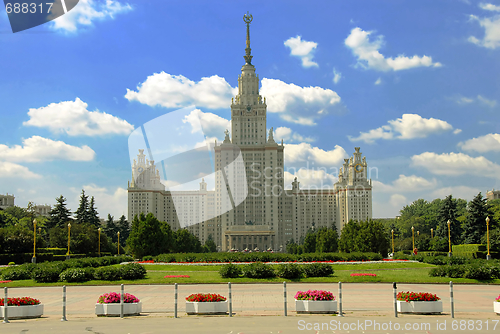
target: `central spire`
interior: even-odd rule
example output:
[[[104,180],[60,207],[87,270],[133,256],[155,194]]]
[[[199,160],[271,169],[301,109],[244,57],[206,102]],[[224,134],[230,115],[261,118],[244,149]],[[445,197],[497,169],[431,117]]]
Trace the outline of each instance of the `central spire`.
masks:
[[[246,50],[246,56],[245,54],[244,58],[247,64],[251,65],[252,55],[251,57],[250,39],[249,26],[253,19],[253,17],[247,10],[247,15],[246,13],[243,17],[244,22],[247,24],[247,32],[246,47],[245,52]]]

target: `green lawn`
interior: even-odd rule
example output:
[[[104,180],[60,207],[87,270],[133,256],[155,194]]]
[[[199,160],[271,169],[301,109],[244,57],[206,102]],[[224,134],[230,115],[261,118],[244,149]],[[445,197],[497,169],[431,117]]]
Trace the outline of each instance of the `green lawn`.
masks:
[[[470,279],[439,277],[428,277],[429,270],[435,266],[431,264],[410,262],[406,263],[389,263],[338,264],[333,264],[335,272],[331,277],[306,278],[295,280],[288,280],[280,278],[264,279],[235,278],[231,279],[222,279],[218,272],[222,265],[205,266],[187,265],[145,265],[147,272],[147,278],[133,281],[126,280],[114,281],[99,281],[95,280],[82,283],[66,283],[62,282],[52,283],[36,283],[32,280],[24,280],[0,284],[0,286],[15,287],[77,285],[108,285],[131,284],[171,284],[175,283],[184,284],[217,283],[265,283],[274,282],[279,283],[285,281],[292,282],[322,282],[327,283],[346,282],[387,282],[410,283],[448,283],[451,279],[454,283],[491,284],[500,284],[500,280],[481,281]],[[365,276],[361,277],[351,277],[350,273],[375,273],[376,277]],[[167,275],[189,275],[189,278],[163,278]]]

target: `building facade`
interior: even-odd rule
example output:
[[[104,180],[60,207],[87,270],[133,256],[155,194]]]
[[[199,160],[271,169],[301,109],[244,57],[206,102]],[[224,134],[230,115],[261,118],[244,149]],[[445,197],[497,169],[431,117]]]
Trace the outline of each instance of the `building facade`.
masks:
[[[350,159],[346,159],[340,169],[338,182],[329,189],[301,189],[297,178],[293,181],[291,190],[285,190],[284,179],[284,144],[275,142],[272,127],[267,134],[267,110],[266,99],[259,94],[259,78],[252,63],[249,28],[251,17],[246,15],[247,33],[245,61],[238,79],[238,94],[231,100],[231,138],[227,129],[224,141],[214,147],[215,190],[207,190],[207,185],[203,179],[198,190],[190,191],[166,191],[160,180],[159,172],[153,161],[148,161],[141,149],[132,167],[132,179],[128,188],[128,215],[129,219],[140,213],[153,213],[159,220],[168,222],[174,231],[184,226],[204,243],[210,234],[222,252],[237,249],[284,250],[289,240],[301,241],[310,229],[325,227],[336,227],[339,232],[348,220],[364,220],[372,218],[372,186],[367,174],[368,166],[358,146]],[[237,185],[247,182],[243,190]],[[231,163],[239,159],[240,163]]]
[[[500,190],[496,190],[492,189],[494,190],[488,191],[486,193],[486,199],[489,201],[497,199],[500,199]]]
[[[1,195],[0,193],[0,209],[6,209],[7,207],[11,207],[15,205],[14,203],[15,197],[13,194],[9,195],[8,193],[5,195]]]

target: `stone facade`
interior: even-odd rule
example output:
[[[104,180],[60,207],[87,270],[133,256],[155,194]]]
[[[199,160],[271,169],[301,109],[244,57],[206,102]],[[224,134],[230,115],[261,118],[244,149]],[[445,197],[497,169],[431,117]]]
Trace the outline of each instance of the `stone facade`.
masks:
[[[489,201],[496,199],[500,199],[500,190],[496,190],[492,189],[494,190],[488,191],[486,193],[486,199]]]
[[[5,209],[8,207],[14,206],[15,204],[14,205],[15,196],[11,194],[10,196],[8,193],[5,195],[0,195],[0,209]]]

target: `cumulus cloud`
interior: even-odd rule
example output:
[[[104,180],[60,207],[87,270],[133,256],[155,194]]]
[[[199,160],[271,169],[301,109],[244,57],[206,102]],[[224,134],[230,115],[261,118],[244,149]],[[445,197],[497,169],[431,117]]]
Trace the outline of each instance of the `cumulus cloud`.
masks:
[[[383,35],[378,35],[374,41],[370,41],[369,37],[374,31],[365,31],[358,27],[355,27],[345,41],[345,45],[352,50],[353,54],[357,57],[357,65],[364,68],[380,71],[396,71],[419,67],[439,67],[442,65],[438,62],[433,62],[431,57],[425,55],[421,57],[416,55],[409,57],[403,55],[399,55],[395,58],[386,57],[379,52],[379,51],[384,45]]]
[[[314,142],[315,140],[314,138],[308,137],[304,137],[301,135],[297,133],[292,131],[290,128],[286,127],[279,127],[275,129],[274,134],[274,138],[277,140],[283,139],[285,141],[292,142],[290,141],[299,142]]]
[[[299,144],[285,144],[285,160],[287,163],[304,162],[309,161],[325,166],[339,166],[343,163],[343,159],[348,157],[346,151],[340,146],[336,145],[334,149],[327,151],[317,147],[313,147],[310,143],[301,143]]]
[[[232,88],[228,82],[223,78],[216,75],[209,77],[204,77],[198,82],[193,81],[181,75],[173,75],[163,72],[153,74],[137,87],[137,91],[128,89],[124,97],[130,101],[136,101],[151,106],[162,106],[168,108],[179,108],[191,105],[213,109],[226,108],[230,105],[231,97],[237,94],[238,88]]]
[[[227,130],[231,131],[231,121],[212,113],[204,112],[198,109],[195,109],[188,115],[183,119],[183,123],[189,123],[192,129],[190,133],[201,132],[207,137],[214,138],[220,138],[224,136],[224,132],[227,128]]]
[[[426,119],[417,114],[403,114],[402,117],[395,120],[388,121],[389,125],[385,125],[367,132],[360,132],[359,137],[348,137],[352,141],[363,141],[366,143],[372,143],[378,139],[405,139],[424,138],[432,134],[439,133],[445,131],[449,131],[453,129],[451,125],[445,121],[433,118]]]
[[[458,145],[462,150],[469,151],[474,151],[482,153],[489,152],[493,151],[498,152],[500,151],[500,134],[495,133],[491,133],[486,135],[475,138],[470,139],[464,142],[460,142]]]
[[[408,204],[408,200],[404,195],[398,194],[395,194],[391,195],[389,202],[391,206],[398,208],[400,208]]]
[[[419,191],[432,189],[436,187],[437,183],[436,179],[433,179],[430,181],[424,178],[415,175],[407,176],[401,174],[398,179],[394,180],[391,184],[385,184],[374,179],[373,184],[374,191],[380,192],[393,193],[398,193],[415,192]]]
[[[318,64],[312,60],[314,52],[317,46],[317,43],[309,41],[301,40],[301,35],[296,37],[292,37],[285,41],[284,45],[290,48],[292,57],[293,56],[299,57],[302,61],[302,66],[307,68],[313,66],[318,67]]]
[[[373,83],[376,85],[380,85],[382,83],[382,79],[380,77]]]
[[[126,189],[120,187],[112,188],[101,187],[94,184],[83,185],[82,188],[89,197],[94,196],[97,210],[100,214],[100,218],[106,218],[108,213],[112,215],[116,221],[124,214],[130,222],[133,217],[127,217],[128,211],[127,207],[128,197],[128,193]],[[77,208],[82,190],[75,188],[70,188],[74,194],[73,202]]]
[[[0,161],[0,178],[27,179],[38,179],[42,177],[41,175],[31,172],[27,167],[17,164],[9,162]]]
[[[446,197],[451,194],[455,198],[461,198],[469,201],[473,199],[479,192],[484,191],[480,189],[466,186],[455,186],[451,187],[445,187],[437,189],[431,193],[433,198],[442,198]]]
[[[263,78],[262,83],[261,94],[266,97],[268,112],[275,113],[280,113],[281,118],[287,121],[304,125],[315,125],[315,119],[319,118],[342,109],[340,96],[335,92],[329,89],[324,89],[320,87],[301,87],[294,84],[288,84],[280,80]]]
[[[104,112],[87,110],[88,104],[76,97],[75,101],[66,101],[58,103],[52,103],[47,106],[36,109],[32,108],[28,111],[29,120],[23,123],[23,125],[43,128],[47,128],[53,132],[58,133],[65,133],[71,136],[86,135],[86,136],[113,135],[126,135],[132,132],[134,127],[126,121],[111,115]]]
[[[296,176],[299,183],[300,181],[300,188],[305,189],[305,188],[314,189],[321,189],[326,188],[331,189],[334,183],[338,182],[338,176],[328,173],[326,169],[312,169],[302,168],[298,170],[292,170],[284,172],[284,181],[285,189],[291,189],[291,185]]]
[[[415,155],[411,157],[412,165],[417,167],[421,167],[425,168],[434,174],[439,175],[457,176],[466,174],[483,177],[490,177],[500,179],[500,165],[494,163],[482,156],[478,157],[472,157],[466,154],[460,153],[446,153],[438,154],[431,152],[425,152],[419,155]]]
[[[99,20],[114,19],[116,14],[124,13],[132,10],[132,7],[128,4],[124,4],[118,1],[106,0],[79,0],[78,4],[75,7],[65,14],[50,22],[51,29],[69,33],[74,33],[80,28],[86,26],[91,26],[95,21]]]
[[[333,76],[334,74],[333,81],[336,85],[340,80],[342,77],[342,75],[339,71],[338,73],[334,67],[333,72]]]
[[[463,105],[470,104],[476,102],[478,102],[485,105],[489,107],[495,107],[497,102],[496,100],[488,99],[481,95],[477,95],[477,97],[466,97],[460,95],[453,97],[453,99],[457,104]]]
[[[474,36],[469,36],[468,41],[482,47],[494,49],[500,46],[500,15],[496,15],[489,17],[481,18],[475,15],[470,15],[470,21],[478,22],[480,26],[484,29],[484,36],[480,39]],[[480,8],[490,11],[499,11],[500,6],[496,6],[491,4],[487,4],[481,3]]]
[[[0,160],[22,162],[33,162],[59,160],[84,161],[89,161],[94,159],[95,153],[91,148],[86,145],[80,147],[69,145],[61,141],[56,141],[38,136],[34,136],[23,140],[23,145],[14,145],[12,148],[0,143]]]

